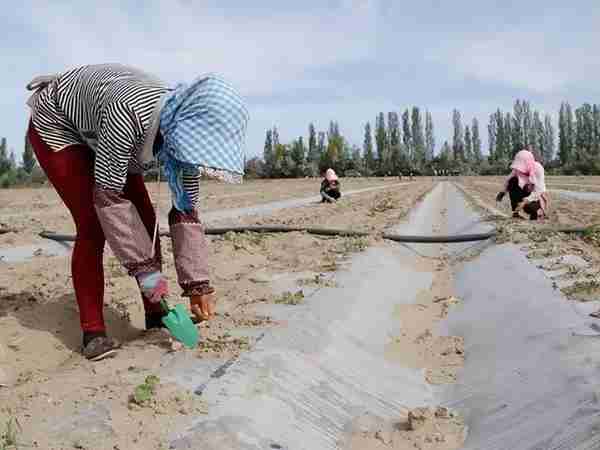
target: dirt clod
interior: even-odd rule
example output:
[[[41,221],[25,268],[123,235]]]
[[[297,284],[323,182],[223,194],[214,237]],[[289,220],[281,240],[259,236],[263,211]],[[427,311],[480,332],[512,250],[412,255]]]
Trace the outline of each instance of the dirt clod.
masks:
[[[406,418],[393,422],[384,421],[380,419],[371,418],[366,423],[367,427],[361,425],[360,421],[356,421],[347,448],[351,450],[377,450],[381,449],[402,450],[416,449],[423,450],[456,450],[463,447],[466,436],[466,428],[462,418],[444,407],[423,407],[409,410]]]

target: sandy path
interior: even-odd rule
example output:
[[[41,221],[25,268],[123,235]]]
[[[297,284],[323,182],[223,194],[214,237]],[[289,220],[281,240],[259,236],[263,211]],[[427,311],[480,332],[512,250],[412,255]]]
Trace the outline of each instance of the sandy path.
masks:
[[[19,229],[19,233],[0,234],[0,248],[13,246],[44,242],[36,235],[43,230],[53,230],[63,233],[74,233],[74,226],[69,213],[54,190],[50,188],[38,189],[0,189],[0,227],[7,227]],[[320,179],[294,179],[292,180],[250,180],[241,185],[231,185],[213,182],[206,182],[202,184],[201,214],[213,211],[245,207],[318,194],[320,183]],[[341,180],[343,190],[348,191],[388,185],[398,183],[398,178],[349,178]],[[167,186],[163,183],[161,187],[160,210],[166,213],[169,209],[170,201]],[[152,198],[156,198],[158,191],[156,183],[148,182],[147,186]]]
[[[208,227],[219,226],[237,226],[243,223],[251,222],[256,225],[265,217],[270,217],[270,224],[290,223],[290,217],[296,215],[297,211],[306,212],[308,206],[312,211],[303,216],[309,221],[308,226],[316,226],[317,217],[312,213],[340,205],[348,207],[349,203],[345,201],[338,202],[334,205],[321,205],[321,200],[319,196],[312,196],[258,204],[249,207],[231,208],[204,212],[201,217],[204,225]],[[4,234],[7,247],[0,247],[0,261],[7,263],[19,263],[40,255],[51,256],[68,256],[72,248],[72,242],[59,242],[43,239],[38,235],[34,235],[24,232],[15,231]],[[374,218],[377,212],[382,212],[395,207],[389,204],[390,192],[397,190],[404,190],[411,199],[411,182],[403,183],[390,183],[353,190],[344,191],[344,199],[351,197],[357,197],[362,204],[371,201],[375,202],[369,211],[369,217]],[[168,230],[167,212],[159,210],[160,224],[161,230]],[[423,180],[424,185],[431,185],[431,181]],[[56,232],[56,230],[46,228],[45,231]],[[325,218],[332,215],[320,214]],[[73,235],[73,231],[65,233]],[[406,213],[406,208],[400,214]],[[359,214],[356,218],[363,217]]]

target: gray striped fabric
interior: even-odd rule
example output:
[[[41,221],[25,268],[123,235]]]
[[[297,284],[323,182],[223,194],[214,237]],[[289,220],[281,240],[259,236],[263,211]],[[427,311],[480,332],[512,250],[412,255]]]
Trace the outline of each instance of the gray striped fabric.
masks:
[[[58,75],[49,84],[30,83],[29,90],[37,90],[28,103],[32,109],[32,122],[41,138],[54,151],[59,151],[71,145],[86,144],[95,152],[95,181],[102,188],[122,191],[125,185],[127,172],[138,173],[150,167],[139,162],[139,155],[149,131],[154,111],[164,94],[170,90],[163,82],[137,69],[117,64],[103,64],[78,67]],[[194,204],[199,200],[199,176],[187,175],[183,184]]]

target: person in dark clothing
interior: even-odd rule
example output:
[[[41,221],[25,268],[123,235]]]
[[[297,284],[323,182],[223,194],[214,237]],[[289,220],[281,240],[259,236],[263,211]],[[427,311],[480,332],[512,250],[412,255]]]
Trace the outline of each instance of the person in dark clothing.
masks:
[[[522,210],[529,215],[530,220],[536,220],[546,217],[546,212],[548,208],[549,199],[546,191],[543,166],[535,160],[533,154],[527,150],[522,150],[516,155],[511,168],[513,169],[506,181],[504,190],[499,193],[496,198],[498,202],[502,201],[505,194],[508,193],[511,203],[514,218],[521,218],[519,211]]]
[[[323,180],[321,184],[320,192],[322,199],[321,203],[332,203],[338,200],[341,196],[340,188],[340,184],[337,176],[333,169],[328,169]]]
[[[523,199],[525,199],[529,194],[530,189],[530,185],[527,184],[521,188],[519,185],[517,177],[514,177],[509,180],[508,187],[508,193],[510,198],[511,204],[511,208],[514,212],[517,209],[518,205],[522,203]]]

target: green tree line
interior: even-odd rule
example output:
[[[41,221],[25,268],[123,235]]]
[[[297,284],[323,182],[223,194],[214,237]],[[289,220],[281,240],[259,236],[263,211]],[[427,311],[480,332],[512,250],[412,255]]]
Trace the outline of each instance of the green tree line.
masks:
[[[451,171],[463,174],[505,174],[515,153],[529,145],[552,174],[600,174],[600,105],[583,104],[573,111],[568,102],[561,103],[557,131],[549,114],[543,114],[534,108],[528,100],[515,100],[512,111],[497,110],[490,115],[487,127],[488,147],[485,155],[483,151],[480,126],[477,117],[466,121],[459,110],[452,110],[452,136],[450,142],[436,143],[434,123],[430,113],[415,106],[402,112],[379,113],[373,122],[365,122],[362,147],[351,145],[341,132],[337,122],[331,120],[328,131],[317,131],[313,123],[309,124],[307,144],[302,136],[287,144],[281,143],[277,127],[267,130],[262,158],[256,157],[247,161],[247,172],[250,177],[280,178],[317,176],[330,167],[342,175],[377,176],[406,174],[412,172],[416,174],[432,174],[436,171]]]
[[[433,121],[430,113],[426,111],[424,116],[418,106],[405,111],[401,116],[396,112],[380,113],[376,116],[373,128],[370,122],[365,123],[362,147],[351,145],[341,132],[338,122],[332,120],[327,131],[318,131],[313,123],[308,124],[308,140],[301,136],[287,144],[281,143],[277,127],[267,130],[265,140],[262,158],[256,157],[245,162],[248,176],[275,178],[285,178],[311,176],[317,176],[328,168],[332,168],[342,175],[359,175],[363,176],[382,175],[397,175],[401,173],[422,170],[434,159],[435,142]]]
[[[21,164],[17,163],[14,150],[9,151],[6,138],[0,138],[0,188],[6,188],[14,186],[41,183],[47,178],[37,164],[32,147],[27,138],[25,138],[22,161]]]
[[[454,171],[464,174],[501,174],[506,172],[515,153],[530,145],[551,174],[600,175],[600,104],[585,103],[574,109],[568,102],[563,102],[559,108],[557,130],[551,116],[535,109],[528,100],[515,100],[512,111],[497,110],[490,115],[487,127],[487,153],[483,153],[479,122],[477,118],[465,119],[459,110],[453,110],[451,115],[452,133],[450,141],[437,142],[432,115],[415,105],[400,112],[379,112],[372,122],[368,121],[364,124],[361,146],[351,144],[343,134],[337,121],[331,121],[327,130],[317,130],[313,123],[309,123],[307,136],[301,136],[289,143],[281,142],[277,127],[267,130],[262,156],[246,160],[246,172],[249,177],[282,178],[317,176],[330,167],[341,175],[353,176],[377,176],[407,174],[431,174],[435,171]],[[24,143],[22,162],[17,163],[14,150],[9,150],[6,138],[0,138],[0,187],[43,183],[46,178],[36,162],[33,150],[26,137]],[[149,180],[156,178],[156,170],[146,174]]]
[[[262,158],[256,157],[248,160],[246,164],[247,174],[251,177],[282,178],[317,176],[328,168],[332,168],[342,175],[351,176],[394,176],[411,173],[420,174],[431,173],[435,170],[458,170],[469,161],[474,165],[483,159],[478,123],[476,118],[464,130],[459,112],[455,111],[453,118],[456,126],[452,150],[446,141],[436,156],[436,139],[433,119],[429,111],[423,112],[417,105],[402,112],[380,112],[375,118],[372,126],[369,121],[364,124],[362,147],[351,145],[341,132],[337,121],[331,121],[327,131],[317,131],[313,123],[309,123],[307,145],[303,136],[287,144],[281,143],[277,127],[267,130],[265,140]]]
[[[563,173],[570,174],[600,174],[600,105],[585,103],[573,111],[570,103],[562,103],[559,111],[558,128],[558,150],[555,165],[561,167]]]

